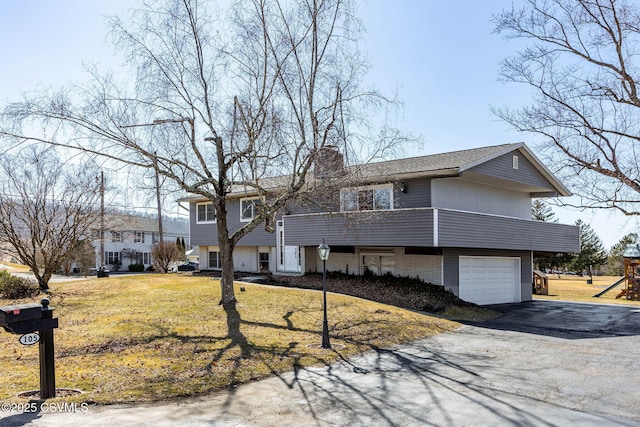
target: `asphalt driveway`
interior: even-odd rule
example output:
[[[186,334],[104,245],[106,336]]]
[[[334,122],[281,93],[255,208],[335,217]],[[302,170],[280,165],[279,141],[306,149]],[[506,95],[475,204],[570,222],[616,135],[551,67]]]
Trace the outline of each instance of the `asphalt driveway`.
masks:
[[[466,325],[455,331],[394,348],[372,352],[328,366],[305,369],[198,398],[178,399],[169,403],[146,405],[118,405],[106,407],[89,407],[86,413],[79,412],[20,414],[0,413],[0,426],[90,425],[94,426],[133,425],[166,426],[182,425],[197,426],[581,426],[640,426],[640,331],[639,327],[640,307],[626,307],[541,301],[536,302],[495,307],[506,313],[502,318],[480,325]]]
[[[515,304],[504,304],[491,307],[503,313],[501,317],[493,321],[486,323],[482,326],[506,330],[516,331],[571,339],[594,338],[601,338],[621,336],[640,336],[640,306],[629,306],[608,304],[570,303],[559,301],[549,301],[538,300],[530,302]]]

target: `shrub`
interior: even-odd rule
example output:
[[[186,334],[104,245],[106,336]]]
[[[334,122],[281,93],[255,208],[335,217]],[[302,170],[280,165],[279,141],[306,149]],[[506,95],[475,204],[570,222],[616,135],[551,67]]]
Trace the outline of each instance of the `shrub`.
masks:
[[[39,289],[36,281],[32,279],[22,277],[14,276],[4,271],[0,271],[0,297],[7,299],[18,299],[32,297],[38,295]]]
[[[130,264],[128,268],[129,270],[129,272],[143,272],[144,270],[144,265],[139,263],[135,264]]]

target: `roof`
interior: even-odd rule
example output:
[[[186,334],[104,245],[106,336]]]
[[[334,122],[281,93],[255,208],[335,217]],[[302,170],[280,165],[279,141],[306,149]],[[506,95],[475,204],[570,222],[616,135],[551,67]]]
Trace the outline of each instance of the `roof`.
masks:
[[[572,193],[554,176],[523,142],[519,142],[450,152],[430,155],[391,160],[352,166],[347,167],[347,176],[356,176],[355,181],[365,183],[383,179],[393,178],[397,180],[424,177],[443,177],[462,176],[465,171],[469,171],[475,167],[511,152],[517,151],[527,159],[533,166],[549,183],[558,195],[568,196]],[[192,201],[203,200],[202,196],[191,196],[180,199],[182,201]],[[281,184],[286,177],[274,177],[272,182]],[[233,190],[234,195],[245,195],[249,192]],[[270,182],[266,178],[263,183]]]
[[[429,175],[440,172],[446,174],[454,171],[458,172],[467,165],[479,163],[482,160],[497,157],[496,154],[500,155],[510,150],[519,144],[506,144],[496,146],[484,147],[424,156],[414,157],[402,159],[391,160],[363,165],[363,169],[369,169],[375,173],[382,169],[389,175],[394,175],[421,174],[428,173]]]
[[[357,166],[358,177],[364,180],[378,179],[382,176],[387,177],[392,176],[397,179],[403,179],[425,177],[435,177],[462,176],[465,171],[469,171],[475,167],[511,152],[517,151],[527,159],[533,166],[549,183],[560,196],[571,196],[571,191],[557,179],[523,142],[515,143],[490,146],[431,155],[386,161]]]
[[[640,245],[634,243],[632,244],[628,244],[625,248],[623,255],[623,258],[640,258]]]
[[[105,229],[115,231],[141,231],[145,232],[158,233],[159,230],[157,218],[134,215],[126,213],[112,213],[105,216]],[[179,220],[163,217],[163,232],[167,235],[188,235],[188,222],[185,220]]]

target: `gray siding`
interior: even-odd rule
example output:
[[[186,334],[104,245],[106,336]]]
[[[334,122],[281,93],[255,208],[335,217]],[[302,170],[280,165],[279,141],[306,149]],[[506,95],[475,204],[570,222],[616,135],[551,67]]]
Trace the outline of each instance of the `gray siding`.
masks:
[[[285,240],[288,245],[307,246],[317,245],[323,238],[331,245],[374,246],[400,247],[405,246],[474,248],[559,252],[579,252],[579,229],[575,226],[505,217],[442,209],[438,209],[437,239],[434,239],[434,209],[402,209],[387,211],[284,216]]]
[[[518,151],[514,151],[474,167],[470,171],[479,173],[486,175],[539,187],[549,188],[551,191],[553,188],[546,178],[527,160],[523,154]],[[518,169],[513,169],[513,156],[518,155]]]
[[[196,203],[190,203],[190,210],[191,245],[196,246],[218,245],[218,237],[217,226],[215,223],[199,224],[196,221]],[[238,246],[276,246],[276,234],[265,231],[264,226],[261,224],[255,229],[243,237],[239,242]],[[229,230],[233,232],[241,227],[246,223],[240,221],[240,199],[228,200],[227,209],[227,218]]]
[[[437,237],[434,241],[434,208],[419,209],[399,209],[387,211],[378,211],[299,215],[287,215],[283,217],[285,228],[285,241],[287,245],[304,246],[315,246],[324,239],[331,245],[400,247],[404,246],[476,248],[558,252],[579,252],[579,229],[574,226],[444,209],[438,209]],[[217,233],[216,224],[195,224],[195,206],[191,207],[191,244],[195,246],[217,245]],[[239,246],[276,246],[276,235],[265,231],[262,224],[242,239]],[[230,229],[241,227],[239,201],[234,201],[228,206]]]
[[[458,248],[443,249],[443,269],[444,287],[452,292],[456,295],[459,295],[459,256],[480,256],[503,257],[519,257],[521,268],[520,274],[521,284],[521,297],[522,301],[528,301],[532,299],[532,285],[533,277],[532,254],[530,251],[517,251],[469,249]]]
[[[433,246],[433,211],[429,209],[408,209],[403,210],[356,212],[311,215],[289,216],[284,216],[285,241],[287,245],[306,246],[316,246],[324,239],[330,245],[369,246]]]
[[[397,183],[394,188],[394,203],[396,208],[418,208],[431,207],[431,178],[420,178],[418,179],[404,180],[406,190],[405,194],[399,191],[400,186],[400,182]]]
[[[531,219],[531,199],[528,193],[475,182],[455,177],[451,178],[433,179],[432,184],[432,207],[457,210],[527,219]]]
[[[196,219],[197,212],[196,207],[196,203],[192,202],[189,206],[190,238],[190,244],[193,246],[200,246],[217,245],[218,241],[216,224],[197,224]]]
[[[579,252],[580,247],[578,227],[553,223],[479,214],[467,212],[439,209],[438,214],[438,246],[445,247],[480,248],[559,252]]]

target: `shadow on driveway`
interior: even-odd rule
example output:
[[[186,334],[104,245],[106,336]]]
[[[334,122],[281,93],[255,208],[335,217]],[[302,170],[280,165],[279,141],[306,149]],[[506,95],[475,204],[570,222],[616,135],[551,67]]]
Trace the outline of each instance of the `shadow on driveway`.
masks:
[[[520,332],[570,339],[597,338],[640,335],[640,307],[606,304],[599,304],[558,301],[535,300],[529,302],[486,306],[504,314],[493,320],[480,323],[468,323],[478,327]]]

